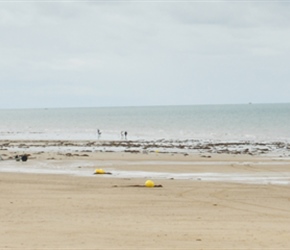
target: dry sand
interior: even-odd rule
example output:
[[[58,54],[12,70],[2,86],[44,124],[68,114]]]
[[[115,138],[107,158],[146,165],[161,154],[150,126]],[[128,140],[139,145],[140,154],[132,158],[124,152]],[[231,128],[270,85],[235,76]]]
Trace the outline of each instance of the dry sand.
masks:
[[[0,172],[0,249],[290,249],[290,185],[260,185],[237,183],[162,179],[153,181],[157,184],[162,184],[163,188],[147,188],[127,187],[131,185],[144,184],[145,179],[127,178],[113,178],[106,176],[84,177],[80,176],[40,174],[6,173]],[[261,157],[222,155],[213,155],[209,158],[204,158],[198,155],[184,155],[112,153],[87,154],[89,156],[70,156],[54,152],[47,152],[39,154],[32,154],[29,163],[56,160],[65,162],[82,159],[88,161],[104,162],[109,161],[117,163],[121,161],[157,162],[162,161],[183,162],[205,161],[220,162],[233,161],[237,163],[262,161],[267,163],[270,159]],[[190,172],[235,172],[239,173],[264,172],[289,172],[289,164],[272,166],[270,162],[261,166],[255,166],[239,164],[233,165],[181,165],[143,164],[126,166],[122,165],[119,169],[132,170]],[[0,151],[4,158],[11,156],[14,152]]]

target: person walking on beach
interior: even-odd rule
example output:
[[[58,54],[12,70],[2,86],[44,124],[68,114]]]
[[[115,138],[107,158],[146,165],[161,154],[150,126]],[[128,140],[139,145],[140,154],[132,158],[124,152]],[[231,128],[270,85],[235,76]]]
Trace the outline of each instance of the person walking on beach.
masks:
[[[101,136],[101,134],[102,132],[98,129],[97,131],[98,137],[99,140]]]
[[[125,139],[124,138],[124,131],[121,131],[121,140]]]
[[[125,140],[127,140],[127,134],[128,134],[126,130],[124,133]]]

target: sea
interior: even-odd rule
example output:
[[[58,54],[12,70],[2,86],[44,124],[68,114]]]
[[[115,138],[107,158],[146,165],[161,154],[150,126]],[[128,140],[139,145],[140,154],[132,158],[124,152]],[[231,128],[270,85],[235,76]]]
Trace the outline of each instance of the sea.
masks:
[[[226,142],[237,141],[250,141],[254,142],[271,141],[288,143],[290,139],[290,103],[282,104],[246,104],[224,105],[197,105],[173,106],[116,107],[63,108],[27,109],[0,109],[0,140],[113,140],[123,140],[122,132],[127,131],[127,140],[152,141],[162,140],[183,141],[187,140],[222,141]],[[100,130],[101,134],[96,133]]]

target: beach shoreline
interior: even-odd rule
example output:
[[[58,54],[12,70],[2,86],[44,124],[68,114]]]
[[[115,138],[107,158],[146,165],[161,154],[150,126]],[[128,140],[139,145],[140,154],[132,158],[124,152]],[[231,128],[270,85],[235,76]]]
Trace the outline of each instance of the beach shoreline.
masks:
[[[0,152],[2,159],[0,162],[0,172],[17,172],[43,174],[65,174],[81,176],[92,176],[95,170],[99,168],[114,173],[109,177],[126,178],[182,179],[197,181],[233,181],[245,183],[264,184],[290,184],[290,176],[288,167],[290,163],[288,145],[283,145],[283,152],[274,150],[270,151],[270,146],[266,144],[260,153],[255,149],[247,149],[239,147],[240,151],[233,147],[233,143],[222,144],[218,143],[219,147],[223,148],[228,147],[227,151],[212,151],[208,146],[200,145],[197,149],[197,146],[192,150],[179,143],[178,147],[185,151],[170,151],[170,149],[176,149],[176,145],[166,144],[159,145],[154,141],[154,147],[148,148],[148,142],[142,143],[134,141],[55,141],[51,140],[43,141],[19,141],[3,141],[1,145]],[[24,162],[16,160],[15,156],[28,155],[28,160]]]
[[[184,154],[224,154],[247,155],[255,156],[264,155],[276,155],[281,157],[290,156],[290,143],[287,141],[266,141],[244,140],[231,140],[227,141],[219,140],[196,140],[194,139],[180,140],[103,140],[36,140],[0,140],[0,151],[7,150],[27,151],[44,152],[48,150],[51,151],[66,151],[91,152],[116,152],[139,153],[147,154],[147,153]]]
[[[93,148],[96,144],[91,144],[91,151],[82,147],[91,142],[60,142],[56,145],[48,141],[38,142],[32,141],[2,142],[0,168],[1,207],[0,212],[0,248],[7,249],[133,249],[281,249],[289,249],[290,215],[289,171],[290,161],[287,154],[283,157],[262,154],[258,155],[242,154],[223,154],[203,152],[197,153],[161,153],[157,150],[150,152],[131,152],[106,150],[100,151]],[[161,189],[142,187],[149,178],[157,185],[162,185]],[[112,175],[94,175],[96,167],[112,172]],[[23,154],[30,154],[26,162],[16,161],[14,155]],[[248,181],[236,178],[241,176],[250,179],[254,177],[256,181]],[[182,178],[191,174],[191,178]]]

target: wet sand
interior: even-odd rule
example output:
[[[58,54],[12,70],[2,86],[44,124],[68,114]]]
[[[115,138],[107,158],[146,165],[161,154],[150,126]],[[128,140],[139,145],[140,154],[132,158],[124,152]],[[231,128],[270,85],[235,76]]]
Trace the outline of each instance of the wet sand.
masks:
[[[111,176],[93,175],[94,168],[102,166],[113,168],[122,171],[130,170],[184,173],[192,172],[201,173],[289,173],[289,159],[278,160],[263,156],[212,154],[206,156],[198,155],[170,154],[151,153],[147,154],[118,152],[74,152],[69,155],[62,151],[50,151],[42,152],[30,150],[31,155],[27,162],[17,162],[20,166],[28,168],[40,162],[56,162],[64,168],[74,162],[89,162],[89,166],[78,166],[93,174],[89,176],[83,176],[59,174],[32,174],[0,172],[0,236],[0,249],[290,249],[290,185],[258,184],[260,185],[223,181],[219,182],[198,180],[156,179],[154,184],[161,184],[162,188],[133,187],[132,185],[143,185],[147,178],[115,178]],[[14,164],[13,155],[21,152],[17,150],[2,148],[0,152],[4,160],[0,163],[0,168]],[[276,161],[284,163],[280,165],[274,165]],[[165,162],[177,162],[171,166]]]

